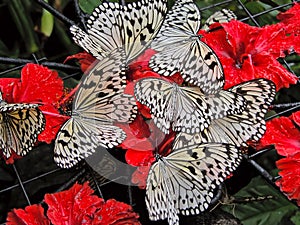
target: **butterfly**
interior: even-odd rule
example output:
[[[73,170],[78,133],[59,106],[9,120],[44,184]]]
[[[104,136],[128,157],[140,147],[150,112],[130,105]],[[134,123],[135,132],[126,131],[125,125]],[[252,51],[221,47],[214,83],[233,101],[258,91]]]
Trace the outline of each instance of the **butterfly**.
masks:
[[[43,113],[38,109],[39,104],[35,104],[17,103],[9,104],[4,101],[2,97],[2,93],[0,91],[0,145],[4,155],[7,159],[12,155],[12,151],[21,156],[25,156],[32,148],[37,140],[39,134],[44,130],[45,126],[45,119]]]
[[[167,15],[159,32],[151,44],[151,48],[158,52],[150,59],[149,64],[153,71],[165,76],[171,76],[178,72],[180,72],[185,81],[200,87],[203,92],[208,93],[215,93],[224,86],[224,78],[222,66],[217,56],[214,52],[208,45],[201,41],[201,37],[198,33],[200,29],[201,25],[200,11],[199,10],[192,0],[177,0]],[[217,21],[224,22],[232,19],[232,13],[226,13],[230,11],[223,10],[219,13],[214,14],[205,25],[206,29],[213,22]]]
[[[169,129],[171,128],[175,131],[180,131],[192,134],[201,132],[202,131],[209,126],[211,120],[214,119],[221,118],[227,115],[242,111],[245,105],[245,101],[243,97],[233,92],[222,90],[214,94],[208,95],[203,94],[198,87],[181,87],[176,84],[161,79],[153,78],[144,78],[137,81],[134,88],[134,93],[137,100],[141,103],[149,107],[154,121],[158,128],[162,130],[165,133],[169,133]]]
[[[238,113],[233,114],[214,120],[212,120],[209,126],[201,132],[195,134],[191,134],[180,132],[176,135],[174,142],[174,148],[178,148],[192,144],[196,144],[210,142],[219,142],[233,144],[237,146],[246,146],[246,141],[251,140],[258,141],[263,135],[266,129],[264,117],[271,103],[274,99],[276,92],[275,84],[271,81],[264,79],[257,79],[242,83],[231,88],[228,91],[241,95],[246,99],[247,104],[243,111]]]
[[[222,10],[216,12],[209,17],[205,22],[201,29],[207,31],[205,32],[209,32],[210,30],[210,26],[215,23],[225,23],[230,21],[231,20],[237,19],[236,15],[230,10],[226,9],[222,9]]]
[[[126,85],[126,57],[124,51],[117,49],[96,64],[83,79],[79,86],[74,98],[72,116],[61,128],[56,137],[54,151],[54,160],[61,168],[69,168],[73,166],[83,159],[89,156],[99,147],[111,148],[120,144],[126,137],[125,132],[120,128],[114,125],[114,122],[126,123],[131,121],[135,118],[137,109],[134,97],[123,93]]]
[[[203,143],[205,144],[191,145],[181,148],[176,149],[170,154],[164,157],[159,155],[156,156],[157,160],[151,167],[147,178],[146,195],[146,203],[150,220],[160,220],[167,219],[170,225],[179,225],[179,219],[178,214],[187,215],[195,215],[207,209],[213,198],[215,189],[224,181],[227,176],[237,168],[241,160],[241,155],[236,146],[228,144],[218,143]]]
[[[117,3],[109,2],[105,2],[95,8],[92,14],[87,21],[87,33],[74,24],[70,28],[74,40],[77,44],[96,57],[96,58],[101,59],[110,52],[116,48],[123,47],[125,50],[128,62],[135,58],[147,48],[152,40],[159,30],[167,10],[167,0],[141,0],[141,1],[129,3],[127,5],[123,6]]]

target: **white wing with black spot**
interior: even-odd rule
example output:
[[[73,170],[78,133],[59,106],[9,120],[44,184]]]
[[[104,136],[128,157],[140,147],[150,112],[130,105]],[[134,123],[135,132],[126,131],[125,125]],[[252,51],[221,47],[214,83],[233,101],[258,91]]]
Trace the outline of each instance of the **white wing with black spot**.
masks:
[[[227,115],[242,111],[245,105],[245,102],[243,97],[235,93],[223,90],[213,95],[206,95],[202,93],[198,87],[181,87],[174,83],[171,83],[161,79],[153,78],[145,78],[139,80],[135,85],[134,93],[139,102],[149,107],[154,121],[158,128],[159,128],[165,133],[169,133],[169,129],[171,128],[175,131],[180,131],[192,134],[201,132],[202,131],[209,126],[211,120],[223,117]]]
[[[266,129],[264,117],[271,103],[274,99],[276,93],[276,89],[274,83],[265,79],[258,79],[250,81],[234,86],[228,90],[245,98],[247,103],[245,108],[242,112],[233,114],[219,119],[212,120],[208,128],[203,131],[196,134],[189,134],[182,132],[177,134],[173,145],[175,149],[192,144],[196,144],[210,142],[217,142],[233,144],[237,146],[245,145],[248,140],[258,141],[263,135]]]
[[[201,41],[201,37],[197,34],[201,26],[201,19],[199,10],[192,0],[178,0],[168,13],[159,32],[151,44],[151,48],[158,52],[149,60],[149,66],[156,72],[165,76],[170,76],[178,72],[180,72],[183,78],[188,82],[200,87],[203,92],[208,94],[215,93],[221,89],[224,85],[224,80],[223,69],[218,58],[211,48],[208,45]]]
[[[167,9],[167,0],[141,0],[137,2],[128,3],[127,5],[123,6],[117,3],[105,2],[98,6],[93,12],[87,22],[87,32],[84,31],[76,25],[71,26],[70,30],[76,43],[97,58],[101,59],[115,49],[120,47],[124,48],[126,54],[127,62],[132,60],[142,53],[149,45],[154,37],[155,37],[160,28]]]
[[[62,127],[57,135],[55,142],[54,155],[54,160],[60,167],[69,168],[76,164],[81,160],[92,154],[99,147],[111,148],[120,144],[126,137],[125,132],[120,128],[114,124],[115,122],[126,123],[130,122],[135,118],[137,110],[136,103],[134,97],[123,93],[126,85],[126,77],[125,73],[126,67],[126,57],[124,51],[117,49],[97,63],[81,82],[74,98],[72,116]]]
[[[237,168],[241,160],[241,156],[238,150],[235,146],[227,144],[210,143],[198,145],[192,145],[179,149],[164,157],[158,156],[158,161],[151,166],[147,180],[146,195],[146,203],[150,219],[153,220],[167,219],[170,225],[179,225],[179,221],[178,214],[187,215],[195,215],[199,214],[207,209],[213,198],[215,189],[224,181],[227,176]]]
[[[30,104],[22,103],[8,104],[2,100],[2,93],[0,93],[0,147],[3,152],[3,155],[7,158],[11,157],[12,151],[18,155],[23,156],[27,154],[32,148],[36,142],[39,134],[44,130],[45,124],[45,119],[43,113],[39,109],[37,104]]]

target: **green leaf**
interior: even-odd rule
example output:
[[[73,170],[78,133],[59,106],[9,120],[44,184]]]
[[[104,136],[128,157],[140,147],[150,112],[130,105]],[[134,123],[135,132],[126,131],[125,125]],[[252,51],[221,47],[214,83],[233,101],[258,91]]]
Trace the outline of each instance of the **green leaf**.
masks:
[[[296,214],[291,217],[291,221],[296,225],[300,225],[300,211],[297,211]]]
[[[44,9],[43,10],[43,11],[41,19],[41,29],[40,31],[47,37],[49,37],[51,34],[53,30],[54,24],[54,18],[52,14],[48,11]],[[46,2],[48,2],[47,0]]]
[[[286,197],[260,177],[254,177],[248,185],[233,196],[237,199],[255,197],[272,196],[274,197],[270,199],[266,199],[262,201],[250,201],[238,204],[234,204],[234,207],[227,205],[222,206],[222,209],[227,212],[232,214],[239,219],[240,219],[243,225],[266,225],[270,224],[274,225],[278,224],[282,224],[281,222],[284,218],[288,218],[293,215],[298,208],[286,198]]]
[[[91,14],[93,11],[95,7],[99,6],[102,2],[101,0],[79,0],[79,5],[81,9],[84,13]]]

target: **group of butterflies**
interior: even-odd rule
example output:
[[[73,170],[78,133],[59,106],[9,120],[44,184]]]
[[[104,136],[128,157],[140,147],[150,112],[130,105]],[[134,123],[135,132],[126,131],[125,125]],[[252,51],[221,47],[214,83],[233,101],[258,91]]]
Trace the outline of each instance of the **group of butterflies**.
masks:
[[[259,140],[266,130],[264,117],[275,95],[275,86],[271,81],[264,79],[255,79],[224,90],[224,78],[222,66],[213,50],[203,42],[198,34],[200,28],[209,31],[210,24],[226,22],[237,18],[231,11],[223,9],[209,17],[202,28],[200,12],[192,0],[177,0],[171,9],[167,11],[167,0],[140,0],[123,5],[106,1],[97,7],[87,21],[87,32],[76,25],[71,25],[70,30],[76,43],[98,59],[82,79],[74,98],[72,116],[61,128],[56,137],[54,151],[54,160],[61,168],[69,168],[75,165],[81,160],[104,148],[109,149],[119,145],[126,137],[126,133],[115,123],[130,123],[135,119],[137,112],[136,100],[149,107],[154,122],[161,131],[167,134],[172,130],[177,132],[170,155],[165,156],[157,155],[157,161],[152,165],[147,179],[146,196],[146,203],[150,220],[167,219],[170,225],[179,225],[179,215],[194,215],[206,210],[213,198],[215,190],[231,172],[235,170],[241,161],[240,147],[245,145],[248,140]],[[43,130],[45,119],[36,104],[8,104],[1,100],[0,108],[1,114],[1,147],[6,157],[11,156],[11,148],[19,155],[25,155],[32,147],[39,133]],[[134,95],[125,94],[127,66],[148,47],[158,52],[149,61],[149,67],[163,77],[175,75],[178,71],[188,85],[180,86],[165,79],[153,78],[143,78],[135,82]]]

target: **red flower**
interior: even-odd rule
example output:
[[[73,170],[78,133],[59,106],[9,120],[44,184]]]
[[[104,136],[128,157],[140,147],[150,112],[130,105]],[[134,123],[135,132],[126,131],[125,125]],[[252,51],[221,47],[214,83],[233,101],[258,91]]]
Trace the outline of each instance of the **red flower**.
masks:
[[[300,5],[299,3],[295,3],[293,4],[295,5],[285,12],[279,13],[277,16],[278,19],[282,21],[281,22],[283,25],[286,31],[287,35],[290,39],[294,39],[294,45],[293,45],[291,50],[293,50],[298,53],[300,53],[300,48],[299,44],[300,40],[300,14],[299,16]]]
[[[233,20],[228,23],[221,24],[222,28],[214,32],[208,33],[200,32],[203,36],[203,41],[207,43],[216,53],[220,59],[224,69],[225,79],[225,89],[226,89],[242,82],[257,78],[266,78],[271,80],[276,84],[277,90],[283,87],[289,87],[290,84],[295,84],[298,79],[295,75],[287,71],[277,60],[277,58],[285,56],[286,52],[290,53],[295,47],[295,44],[300,45],[298,41],[296,44],[294,36],[288,36],[287,32],[282,23],[274,25],[266,26],[262,28],[253,27],[244,23]]]
[[[49,225],[50,221],[45,217],[44,213],[44,209],[42,206],[38,205],[34,204],[36,205],[31,205],[26,207],[25,210],[21,209],[14,209],[10,212],[8,213],[6,225]]]
[[[127,224],[134,225],[140,225],[138,219],[139,215],[135,213],[130,205],[111,199],[105,202],[103,199],[93,194],[94,191],[90,188],[87,182],[82,185],[76,183],[68,190],[52,194],[46,194],[44,200],[48,205],[47,218],[44,214],[44,209],[39,205],[34,205],[26,207],[25,210],[21,209],[15,209],[7,215],[7,225],[49,225],[51,223],[55,225],[76,225],[80,224],[91,225],[123,225]]]
[[[45,129],[38,137],[38,141],[43,141],[50,144],[55,137],[57,132],[61,124],[67,119],[64,117],[60,117],[58,109],[59,105],[59,101],[62,97],[63,93],[63,82],[61,78],[59,78],[58,73],[40,65],[29,63],[23,67],[21,74],[21,78],[0,78],[0,88],[3,94],[3,99],[8,103],[33,103],[42,105],[38,108],[43,111],[46,121]],[[6,162],[13,162],[13,158],[12,158]]]
[[[91,224],[93,216],[97,211],[97,210],[101,209],[104,203],[104,200],[99,198],[95,195],[92,195],[94,191],[86,183],[83,185],[76,184],[68,190],[53,194],[45,194],[45,202],[48,204],[49,208],[47,212],[47,216],[52,221],[50,222],[56,225],[87,224]]]
[[[277,151],[280,155],[285,156],[289,156],[293,155],[298,152],[300,152],[300,132],[295,126],[291,118],[287,117],[279,117],[281,118],[276,118],[269,121],[266,124],[267,129],[264,135],[260,140],[260,144],[263,146],[270,145],[274,144]]]
[[[90,54],[86,52],[81,52],[83,53],[80,53],[73,55],[67,57],[64,62],[65,62],[72,59],[77,59],[79,61],[80,65],[82,71],[85,72],[91,65],[96,59],[95,57],[94,57]]]
[[[300,151],[292,156],[289,156],[278,161],[276,163],[277,166],[280,171],[279,174],[281,177],[276,183],[276,185],[280,187],[281,191],[282,191],[287,195],[289,199],[294,199],[296,200],[298,205],[300,206]]]
[[[281,20],[281,22],[285,23],[287,25],[292,25],[296,22],[298,22],[294,20],[299,20],[300,18],[299,12],[300,8],[300,4],[296,2],[294,2],[294,6],[290,8],[290,9],[285,12],[282,12],[277,15],[277,19]]]
[[[70,225],[74,224],[101,225],[108,225],[112,224],[115,225],[128,224],[139,225],[138,219],[138,215],[132,211],[132,207],[126,204],[112,199],[105,202],[105,201],[92,193],[94,192],[88,185],[88,183],[84,183],[83,185],[76,184],[68,190],[53,194],[45,194],[45,201],[49,207],[47,214],[49,218],[54,225]]]

